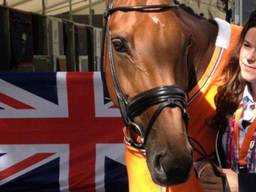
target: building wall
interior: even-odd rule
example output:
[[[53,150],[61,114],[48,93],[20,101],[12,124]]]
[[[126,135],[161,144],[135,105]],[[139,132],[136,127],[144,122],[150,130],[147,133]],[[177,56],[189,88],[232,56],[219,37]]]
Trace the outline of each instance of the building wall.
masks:
[[[241,19],[243,23],[247,21],[246,20],[248,19],[248,17],[252,11],[256,10],[256,1],[254,0],[243,0],[242,3],[242,10],[243,14],[242,15],[242,19]]]

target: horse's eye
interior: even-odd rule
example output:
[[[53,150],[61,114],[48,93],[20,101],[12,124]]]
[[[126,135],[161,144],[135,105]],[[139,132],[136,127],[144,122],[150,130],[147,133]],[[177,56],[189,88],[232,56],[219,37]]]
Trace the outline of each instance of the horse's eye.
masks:
[[[116,51],[122,53],[126,53],[128,50],[127,44],[125,39],[119,38],[113,38],[112,41],[113,46]]]

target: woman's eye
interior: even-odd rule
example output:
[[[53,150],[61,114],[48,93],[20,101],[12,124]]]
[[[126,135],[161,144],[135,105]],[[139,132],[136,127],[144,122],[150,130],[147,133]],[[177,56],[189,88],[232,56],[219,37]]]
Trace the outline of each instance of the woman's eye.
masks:
[[[246,40],[244,43],[243,41],[243,47],[249,48],[250,46],[250,42],[249,44]]]
[[[244,43],[243,45],[244,47],[248,47],[250,46],[246,43]]]
[[[122,53],[126,53],[128,50],[127,44],[125,40],[120,38],[113,38],[112,41],[113,46],[116,51]]]

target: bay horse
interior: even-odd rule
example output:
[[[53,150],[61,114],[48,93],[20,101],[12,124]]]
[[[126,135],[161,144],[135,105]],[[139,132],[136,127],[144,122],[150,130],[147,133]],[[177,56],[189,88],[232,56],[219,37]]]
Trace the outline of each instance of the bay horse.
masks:
[[[216,132],[204,123],[214,112],[213,100],[217,87],[210,88],[209,85],[214,84],[225,65],[220,62],[222,56],[228,57],[235,44],[236,40],[232,40],[234,45],[229,44],[231,36],[238,40],[240,28],[233,26],[237,34],[233,35],[230,25],[222,21],[207,20],[191,12],[188,7],[181,5],[175,1],[165,0],[109,0],[105,16],[105,37],[103,41],[103,58],[104,72],[108,90],[112,100],[120,109],[125,126],[124,131],[126,146],[126,160],[128,171],[130,191],[159,191],[157,187],[153,189],[150,179],[146,181],[147,175],[144,168],[145,161],[153,182],[160,186],[175,186],[168,189],[172,191],[201,191],[192,171],[193,161],[199,159],[200,155],[193,154],[190,138],[199,141],[207,153],[214,152],[214,140]],[[188,181],[192,188],[187,185],[177,185]],[[230,27],[223,31],[219,28]],[[149,186],[143,188],[139,185]],[[228,40],[223,39],[224,35]]]

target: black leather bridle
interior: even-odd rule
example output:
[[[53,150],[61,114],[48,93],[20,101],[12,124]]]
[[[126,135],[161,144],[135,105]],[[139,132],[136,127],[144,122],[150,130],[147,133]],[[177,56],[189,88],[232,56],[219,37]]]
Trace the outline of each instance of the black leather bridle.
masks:
[[[188,121],[188,114],[186,108],[187,104],[186,93],[180,88],[176,85],[162,86],[151,89],[141,93],[136,96],[132,98],[128,101],[128,99],[123,92],[117,79],[113,55],[113,51],[111,39],[111,32],[108,26],[108,18],[114,13],[118,11],[125,12],[161,12],[166,11],[177,8],[179,6],[175,4],[165,4],[130,6],[126,6],[112,7],[112,4],[109,0],[107,10],[105,13],[105,18],[104,37],[107,33],[109,39],[105,42],[108,46],[108,54],[111,73],[113,83],[115,92],[117,97],[119,106],[123,120],[125,124],[128,129],[128,132],[125,137],[125,141],[134,147],[141,150],[145,150],[145,145],[150,131],[155,121],[163,109],[167,107],[174,108],[178,107],[181,110],[183,119],[187,127]],[[148,124],[145,131],[134,121],[135,117],[141,114],[147,109],[152,106],[158,105]],[[140,142],[139,142],[129,134],[129,130],[135,132],[140,138]],[[104,41],[102,48],[104,49]]]

